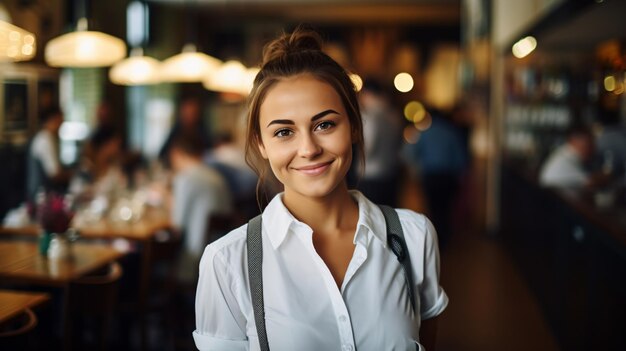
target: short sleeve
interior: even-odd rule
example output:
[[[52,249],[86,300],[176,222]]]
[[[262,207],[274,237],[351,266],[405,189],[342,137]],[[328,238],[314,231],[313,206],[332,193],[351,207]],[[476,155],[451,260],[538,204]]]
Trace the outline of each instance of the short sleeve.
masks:
[[[425,223],[424,253],[423,270],[423,279],[421,285],[418,286],[420,298],[420,313],[422,321],[439,315],[447,306],[448,302],[448,298],[443,289],[439,283],[440,272],[439,259],[439,251],[436,231],[429,219],[423,216]]]
[[[33,153],[35,156],[41,163],[45,172],[48,177],[52,177],[59,174],[61,168],[58,157],[55,153],[56,152],[56,148],[52,139],[49,133],[39,133],[33,143]]]
[[[215,351],[245,351],[249,349],[249,342],[245,332],[246,320],[237,301],[237,293],[242,287],[238,285],[228,270],[228,266],[219,253],[210,246],[205,251],[200,263],[200,274],[196,296],[196,329],[193,333],[194,340],[197,348],[202,351],[208,350]]]

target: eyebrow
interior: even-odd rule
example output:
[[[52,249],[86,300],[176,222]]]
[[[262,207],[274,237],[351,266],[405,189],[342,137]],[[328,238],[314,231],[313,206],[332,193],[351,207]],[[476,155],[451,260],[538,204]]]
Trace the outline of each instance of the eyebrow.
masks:
[[[334,110],[330,109],[318,113],[312,117],[311,116],[311,121],[313,122],[324,117],[329,114],[340,114]],[[270,122],[267,126],[268,127],[274,124],[285,124],[292,125],[296,124],[291,120],[285,119],[278,119]]]

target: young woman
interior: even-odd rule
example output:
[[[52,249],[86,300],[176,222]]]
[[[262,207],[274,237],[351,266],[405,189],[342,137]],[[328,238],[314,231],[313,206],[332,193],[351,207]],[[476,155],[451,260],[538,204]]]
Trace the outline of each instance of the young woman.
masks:
[[[346,175],[352,162],[353,149],[360,157],[363,147],[362,126],[355,89],[344,69],[322,52],[319,37],[312,32],[297,29],[293,34],[283,36],[266,46],[262,68],[255,80],[249,101],[247,156],[262,183],[272,173],[285,189],[265,206],[261,219],[262,275],[265,332],[257,328],[254,309],[259,307],[250,293],[249,263],[247,225],[235,230],[206,248],[200,264],[200,275],[196,298],[196,330],[193,335],[199,350],[262,350],[264,336],[271,350],[420,350],[420,344],[432,351],[436,332],[436,318],[447,306],[447,297],[439,285],[439,266],[436,233],[430,222],[422,215],[406,210],[396,210],[404,235],[411,263],[411,279],[406,277],[396,255],[388,246],[386,222],[381,209],[358,192],[347,190]],[[412,280],[413,290],[406,285]],[[414,299],[409,298],[414,289]]]

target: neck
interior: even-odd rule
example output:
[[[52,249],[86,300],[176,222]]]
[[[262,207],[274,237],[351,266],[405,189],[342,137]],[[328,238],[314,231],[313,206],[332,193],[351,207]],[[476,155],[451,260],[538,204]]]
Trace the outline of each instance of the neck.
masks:
[[[332,193],[322,197],[307,197],[286,188],[283,197],[283,202],[287,209],[299,220],[305,223],[311,227],[315,233],[326,233],[337,232],[343,230],[351,230],[355,227],[358,220],[358,205],[350,195],[344,182],[337,187]]]

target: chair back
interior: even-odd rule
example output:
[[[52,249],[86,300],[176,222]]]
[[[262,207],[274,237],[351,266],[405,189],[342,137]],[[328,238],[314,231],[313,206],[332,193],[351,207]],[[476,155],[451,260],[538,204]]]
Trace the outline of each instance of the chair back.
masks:
[[[85,276],[72,282],[70,291],[71,293],[70,301],[71,311],[83,314],[101,315],[111,313],[117,302],[118,287],[118,283],[123,273],[123,269],[119,263],[113,262],[106,267],[103,274],[97,274]]]
[[[21,350],[28,349],[30,332],[37,326],[38,322],[37,316],[35,314],[31,309],[25,309],[22,314],[14,318],[3,327],[0,330],[0,349],[5,350]]]

